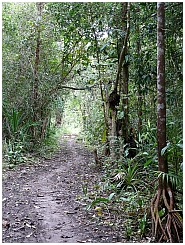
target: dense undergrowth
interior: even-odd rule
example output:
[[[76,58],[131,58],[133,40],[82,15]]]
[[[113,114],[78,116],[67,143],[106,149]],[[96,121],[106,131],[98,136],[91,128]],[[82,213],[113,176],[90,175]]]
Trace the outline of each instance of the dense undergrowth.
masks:
[[[47,137],[41,142],[33,142],[29,139],[27,134],[24,135],[21,130],[21,128],[17,129],[18,133],[12,134],[12,135],[11,139],[6,140],[6,137],[2,144],[3,150],[3,168],[13,168],[22,163],[25,163],[31,161],[39,160],[39,159],[44,157],[46,158],[50,158],[59,148],[59,144],[61,137],[61,129],[52,127],[48,132]]]
[[[142,135],[141,134],[137,142],[137,155],[133,158],[129,158],[128,155],[129,148],[124,143],[121,138],[117,138],[117,159],[105,155],[105,145],[101,143],[97,144],[97,141],[91,142],[87,141],[87,131],[84,138],[83,133],[78,135],[76,140],[80,141],[92,151],[95,147],[97,148],[99,165],[94,161],[91,164],[91,166],[99,169],[101,176],[101,180],[94,188],[94,192],[88,192],[88,187],[85,182],[82,188],[87,204],[87,210],[94,210],[97,222],[101,223],[102,220],[106,221],[108,225],[116,227],[119,231],[121,235],[125,236],[128,240],[141,239],[146,238],[152,241],[151,234],[151,220],[150,205],[153,194],[157,189],[159,177],[164,174],[158,171],[157,152],[157,145],[154,140],[154,134],[153,129]],[[3,166],[12,168],[19,164],[35,160],[43,157],[48,158],[59,149],[59,142],[63,133],[70,133],[70,131],[54,126],[43,143],[32,149],[28,153],[29,143],[25,144],[25,141],[21,141],[23,135],[16,132],[11,141],[4,141],[3,146]],[[178,209],[182,211],[182,183],[183,179],[182,168],[182,141],[179,139],[171,139],[164,150],[164,154],[168,154],[169,166],[169,172],[167,176],[171,181],[174,188],[175,197],[178,204]],[[165,216],[162,206],[159,212],[161,218]]]
[[[156,58],[157,50],[157,7],[156,3],[76,3],[69,2],[49,3],[24,3],[3,3],[2,8],[3,32],[2,48],[3,64],[2,75],[3,79],[2,124],[3,152],[3,168],[14,168],[19,164],[37,160],[43,157],[48,158],[58,150],[60,138],[63,133],[69,134],[73,133],[78,134],[77,140],[88,146],[90,151],[96,149],[97,155],[94,164],[100,169],[102,177],[101,183],[97,183],[96,198],[92,199],[89,208],[99,208],[95,205],[105,205],[119,206],[116,210],[126,217],[125,226],[127,235],[131,236],[138,232],[140,236],[144,236],[150,226],[150,202],[158,187],[159,179],[164,180],[171,184],[179,210],[182,211],[183,173],[183,134],[182,130],[183,92],[183,61],[183,3],[165,3],[165,57],[166,103],[166,146],[158,153],[157,130],[157,90],[157,62]],[[137,154],[130,158],[128,139],[131,127],[135,129],[136,133],[135,142]],[[158,171],[158,157],[159,153],[167,159],[168,173]],[[158,217],[162,220],[166,217],[163,208],[159,205]],[[86,188],[85,182],[82,190],[88,195]],[[110,100],[115,93],[117,100]],[[108,149],[112,154],[107,154]]]
[[[105,147],[101,144],[98,149],[98,154],[99,166],[96,165],[97,161],[94,161],[93,165],[101,171],[101,182],[96,185],[94,193],[88,193],[88,187],[84,184],[83,189],[84,195],[89,197],[89,204],[87,205],[87,209],[94,210],[99,220],[107,218],[110,216],[115,217],[108,223],[116,227],[117,227],[121,234],[125,236],[130,241],[136,239],[146,238],[151,242],[155,242],[151,232],[152,228],[150,207],[152,198],[158,187],[160,177],[164,178],[167,177],[171,181],[175,195],[175,200],[181,213],[183,208],[182,202],[183,196],[183,183],[182,160],[182,140],[177,140],[171,139],[164,150],[163,154],[167,154],[169,162],[169,172],[165,176],[164,173],[158,171],[157,146],[154,140],[154,129],[151,130],[140,136],[137,142],[137,155],[133,158],[128,158],[128,148],[121,139],[117,139],[117,159],[104,155]],[[159,216],[163,219],[165,216],[165,210],[162,206],[159,210]]]
[[[153,194],[157,189],[159,177],[165,175],[158,171],[157,148],[157,144],[155,138],[155,129],[147,125],[146,132],[136,138],[137,152],[135,158],[130,158],[128,153],[129,149],[128,145],[119,137],[115,139],[117,147],[115,150],[117,157],[105,156],[105,147],[107,146],[100,141],[89,132],[85,131],[79,134],[76,139],[88,147],[90,151],[97,147],[98,166],[96,161],[91,163],[92,167],[98,168],[101,174],[101,182],[96,185],[94,189],[94,193],[89,193],[86,183],[82,186],[83,193],[87,201],[87,210],[94,210],[99,221],[103,218],[110,216],[115,217],[106,223],[114,226],[129,239],[142,238],[146,236],[150,238],[151,232],[151,220],[150,205]],[[10,126],[14,129],[10,139],[3,142],[3,167],[12,168],[19,164],[37,160],[43,157],[48,158],[59,149],[59,144],[62,134],[72,132],[64,124],[62,128],[53,125],[48,132],[46,137],[42,144],[38,142],[33,145],[32,141],[29,141],[24,127],[19,127],[19,124],[16,125],[16,113],[14,112]],[[174,135],[172,133],[166,146],[163,150],[163,154],[167,154],[169,165],[169,172],[166,177],[171,180],[179,210],[182,210],[182,195],[183,191],[182,186],[183,177],[182,168],[182,139],[175,137],[176,133],[173,129]],[[162,207],[159,211],[160,218],[164,216],[164,210]],[[174,128],[174,124],[169,123],[169,130]]]

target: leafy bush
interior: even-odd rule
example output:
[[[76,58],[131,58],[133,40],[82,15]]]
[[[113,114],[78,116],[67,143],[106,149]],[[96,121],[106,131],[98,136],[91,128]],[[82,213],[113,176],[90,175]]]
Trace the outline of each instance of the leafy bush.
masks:
[[[7,144],[5,141],[4,145],[4,149],[5,153],[4,155],[5,159],[7,162],[10,168],[18,164],[23,162],[26,159],[23,156],[23,146],[21,142],[17,141],[13,142],[9,140]]]

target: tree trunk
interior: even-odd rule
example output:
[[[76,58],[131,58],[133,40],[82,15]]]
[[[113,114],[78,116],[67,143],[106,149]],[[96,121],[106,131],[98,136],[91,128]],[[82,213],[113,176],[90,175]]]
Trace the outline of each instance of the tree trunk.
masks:
[[[122,6],[122,15],[123,29],[123,33],[126,33],[124,39],[121,44],[122,45],[120,54],[119,52],[118,55],[119,59],[118,63],[118,67],[116,76],[116,80],[114,84],[114,88],[112,93],[110,94],[109,99],[109,107],[111,110],[111,120],[110,141],[110,153],[114,159],[115,157],[116,159],[115,149],[117,145],[116,143],[117,133],[116,127],[117,121],[117,111],[116,106],[120,105],[119,104],[120,98],[120,92],[122,92],[122,109],[124,112],[124,116],[122,122],[122,128],[121,126],[122,135],[125,139],[127,142],[128,138],[128,85],[128,63],[125,58],[127,50],[127,45],[129,33],[130,21],[130,3],[123,3]],[[118,46],[118,53],[119,51],[120,50]],[[117,90],[119,89],[120,91]]]
[[[157,31],[157,95],[158,99],[157,114],[157,131],[158,153],[158,169],[162,174],[159,179],[159,183],[158,190],[151,202],[152,226],[152,235],[158,242],[165,241],[171,241],[169,242],[179,241],[180,243],[179,231],[181,231],[183,226],[182,221],[175,204],[174,196],[170,181],[167,177],[168,171],[168,164],[165,155],[161,153],[162,149],[166,146],[166,110],[165,87],[165,49],[164,40],[165,18],[165,14],[164,3],[157,3],[157,18],[158,22]],[[159,211],[165,210],[163,216],[159,215]]]
[[[124,63],[122,73],[122,81],[120,81],[120,85],[122,93],[123,98],[122,99],[122,111],[124,112],[124,116],[122,120],[122,137],[124,138],[125,142],[129,142],[128,141],[129,134],[128,136],[129,130],[129,119],[128,115],[129,111],[128,90],[128,88],[129,72],[128,63],[125,58],[125,57],[127,54],[127,45],[129,33],[130,25],[130,3],[122,3],[122,13],[123,31],[125,33],[127,33],[125,37],[124,44],[124,59],[123,57]]]
[[[142,131],[142,111],[143,97],[141,91],[141,86],[139,85],[138,91],[139,89],[138,94],[138,132],[141,133]]]
[[[158,152],[158,161],[159,171],[161,171],[167,173],[168,171],[168,165],[166,159],[164,155],[161,155],[161,151],[166,145],[166,108],[165,87],[165,55],[164,34],[165,25],[164,20],[165,19],[164,12],[164,4],[159,2],[158,7],[158,26],[157,33],[158,31],[157,40],[157,45],[158,49],[157,56],[157,105],[157,130]]]
[[[36,48],[35,53],[34,73],[33,90],[33,123],[36,123],[39,119],[39,113],[38,109],[39,107],[38,103],[39,97],[39,88],[38,73],[40,58],[40,48],[41,42],[40,38],[41,32],[40,27],[40,23],[38,23],[37,30]],[[37,8],[38,12],[38,17],[39,21],[41,20],[43,8],[45,3],[38,2],[40,3],[36,3]],[[36,134],[38,134],[36,126],[33,126],[32,133],[35,140],[39,137],[41,137]],[[41,129],[39,133],[42,135],[42,126]]]
[[[117,156],[116,151],[116,144],[117,146],[116,141],[117,137],[116,124],[117,110],[115,109],[111,111],[111,117],[112,121],[111,119],[112,124],[111,125],[110,140],[110,153],[112,158],[115,159],[116,159]]]
[[[126,64],[124,64],[123,69],[123,78],[122,91],[123,95],[122,104],[122,110],[124,113],[122,128],[122,135],[125,140],[126,143],[128,140],[129,134],[128,136],[129,130],[129,115],[128,117],[129,109],[128,92],[128,84],[129,76],[128,65]]]
[[[141,88],[140,82],[139,80],[138,89],[138,114],[137,112],[138,116],[138,132],[141,133],[142,125],[142,110],[143,98]],[[140,24],[136,23],[136,28],[138,37],[137,44],[137,56],[140,61],[141,48],[140,37],[140,30],[139,25]]]

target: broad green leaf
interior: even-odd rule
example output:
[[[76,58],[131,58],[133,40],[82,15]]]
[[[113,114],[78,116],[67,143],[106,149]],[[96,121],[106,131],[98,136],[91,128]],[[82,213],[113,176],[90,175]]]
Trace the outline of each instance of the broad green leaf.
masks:
[[[163,156],[165,152],[170,146],[170,141],[161,151],[161,156]]]
[[[147,167],[153,160],[154,159],[149,159],[144,165],[144,167]]]
[[[95,206],[98,202],[99,203],[104,202],[102,203],[107,202],[109,202],[109,199],[107,198],[103,198],[99,197],[95,199],[90,205],[90,207],[88,205],[89,208]]]

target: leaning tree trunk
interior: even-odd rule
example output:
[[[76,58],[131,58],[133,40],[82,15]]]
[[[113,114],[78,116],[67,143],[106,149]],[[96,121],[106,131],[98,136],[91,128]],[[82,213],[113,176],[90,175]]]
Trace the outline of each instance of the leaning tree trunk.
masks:
[[[158,99],[157,116],[157,131],[158,153],[158,169],[162,174],[159,180],[158,190],[151,202],[152,226],[152,235],[156,240],[158,242],[167,241],[172,242],[176,241],[180,242],[179,230],[182,230],[182,220],[179,214],[175,204],[174,195],[169,178],[166,178],[168,174],[168,165],[167,160],[164,154],[162,154],[162,150],[166,145],[166,110],[165,87],[165,51],[164,40],[165,20],[165,16],[164,3],[157,3],[157,18],[158,22],[157,31],[157,95]],[[160,213],[164,210],[163,214]]]

